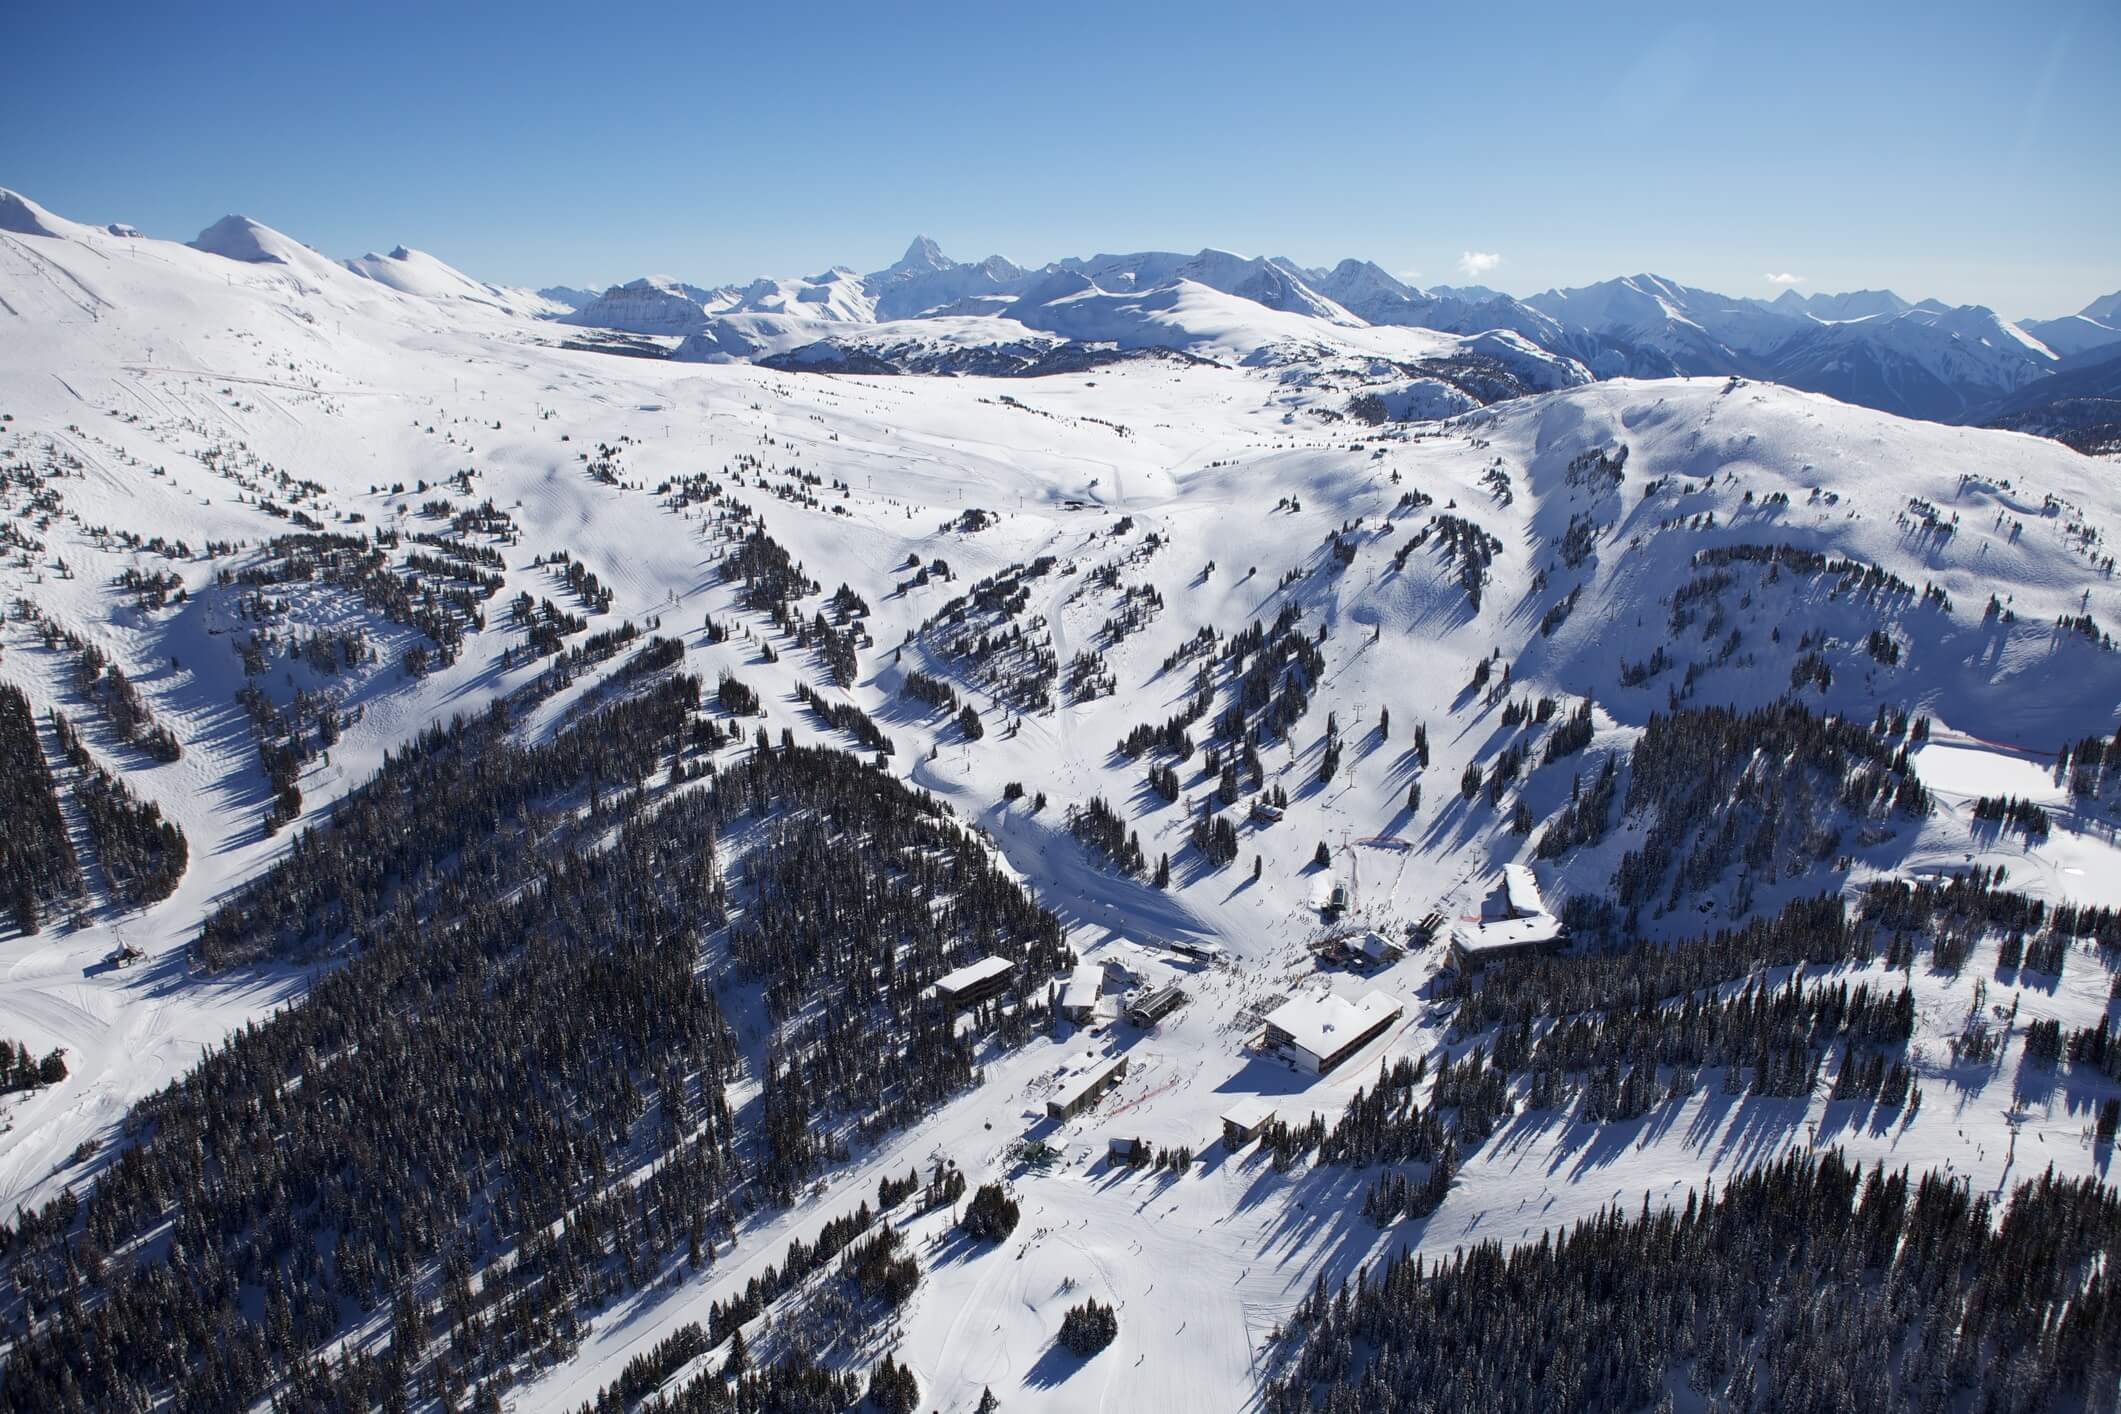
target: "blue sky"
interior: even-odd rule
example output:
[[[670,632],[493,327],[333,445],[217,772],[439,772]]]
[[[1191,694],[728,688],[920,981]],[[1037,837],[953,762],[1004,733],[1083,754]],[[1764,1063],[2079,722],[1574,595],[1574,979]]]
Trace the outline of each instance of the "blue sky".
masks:
[[[340,257],[410,243],[486,279],[525,284],[603,283],[653,271],[703,282],[888,264],[921,231],[960,259],[998,252],[1027,263],[1094,251],[1214,246],[1317,263],[1357,254],[1429,285],[1478,278],[1516,294],[1646,270],[1736,294],[1774,294],[1769,275],[1799,275],[1807,291],[1884,286],[2029,316],[2068,311],[2121,284],[2121,10],[2114,0],[2003,4],[1559,5],[1062,5],[543,6],[21,4],[1,24],[0,179],[63,215],[182,238],[239,210]]]

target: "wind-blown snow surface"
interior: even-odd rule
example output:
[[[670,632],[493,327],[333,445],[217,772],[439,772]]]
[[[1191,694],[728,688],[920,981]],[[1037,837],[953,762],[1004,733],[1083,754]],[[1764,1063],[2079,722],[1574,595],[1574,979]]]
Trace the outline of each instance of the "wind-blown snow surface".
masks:
[[[532,558],[565,548],[615,589],[613,621],[659,615],[709,683],[726,668],[760,689],[772,730],[818,731],[791,691],[821,677],[789,646],[769,665],[745,639],[707,645],[703,615],[765,629],[715,577],[714,545],[646,487],[749,457],[823,478],[815,507],[737,488],[828,589],[844,579],[876,609],[853,698],[899,742],[892,768],[952,803],[1067,922],[1086,957],[1184,983],[1196,1000],[1156,1031],[1066,1035],[992,1057],[983,1086],[849,1164],[793,1210],[764,1218],[708,1270],[598,1316],[575,1359],[518,1392],[517,1409],[573,1409],[635,1355],[894,1176],[939,1154],[1018,1187],[1025,1219],[1000,1250],[928,1252],[899,1347],[933,1408],[967,1408],[990,1385],[1010,1410],[1242,1407],[1267,1337],[1321,1272],[1332,1280],[1406,1242],[1437,1253],[1482,1238],[1527,1239],[1617,1202],[1656,1201],[1814,1139],[1899,1165],[1950,1167],[1986,1191],[2040,1169],[2105,1170],[2083,1133],[2097,1089],[2021,1065],[2015,1040],[1993,1066],[1955,1066],[1946,1048],[1983,976],[1991,999],[2082,1026],[2106,1007],[2106,972],[2081,952],[2056,982],[1975,963],[1957,976],[1916,972],[1923,1109],[1911,1124],[1849,1104],[1699,1094],[1626,1125],[1580,1126],[1526,1114],[1473,1154],[1439,1213],[1380,1232],[1357,1212],[1368,1173],[1327,1169],[1285,1175],[1217,1138],[1216,1114],[1242,1095],[1278,1096],[1284,1117],[1335,1113],[1383,1060],[1452,1044],[1425,988],[1440,958],[1420,950],[1367,982],[1406,1000],[1404,1021],[1322,1082],[1245,1049],[1257,1008],[1302,986],[1355,986],[1311,964],[1322,839],[1370,925],[1476,911],[1498,865],[1530,858],[1531,843],[1455,786],[1507,733],[1467,686],[1476,662],[1499,649],[1521,690],[1595,698],[1597,735],[1586,758],[1531,773],[1524,795],[1541,819],[1567,799],[1574,770],[1624,747],[1681,686],[1678,667],[1626,687],[1622,670],[1671,640],[1669,601],[1703,548],[1783,542],[1874,565],[1950,598],[1899,603],[1883,623],[1903,652],[1890,668],[1861,649],[1877,611],[1784,583],[1733,618],[1745,648],[1692,680],[1690,702],[1756,705],[1787,693],[1799,636],[1819,632],[1836,671],[1811,703],[1867,720],[1881,702],[1931,712],[1940,728],[1916,762],[1944,805],[1932,819],[1774,897],[1977,860],[2008,863],[2012,884],[2046,898],[2121,903],[2113,819],[2070,807],[2039,754],[2116,723],[2121,657],[2056,618],[2121,622],[2121,588],[2095,564],[2121,528],[2112,469],[2031,437],[1907,422],[1812,395],[1721,378],[1584,385],[1389,434],[1320,416],[1340,403],[1288,370],[1147,362],[1040,380],[827,377],[566,351],[505,305],[365,277],[253,222],[221,223],[196,247],[113,236],[28,209],[0,231],[0,459],[60,470],[35,554],[11,546],[0,584],[116,657],[188,749],[161,767],[94,743],[188,833],[192,865],[176,895],[147,911],[0,939],[0,1035],[70,1050],[67,1082],[1,1103],[0,1205],[43,1200],[94,1171],[69,1157],[246,1018],[298,1001],[307,978],[291,972],[191,976],[182,953],[206,911],[286,848],[258,831],[265,789],[234,693],[239,622],[200,549],[209,539],[255,544],[291,528],[223,472],[317,482],[305,511],[340,531],[419,519],[422,501],[491,499],[517,520],[502,597],[555,592]],[[1326,680],[1293,745],[1266,753],[1293,803],[1281,824],[1244,827],[1240,864],[1210,872],[1184,848],[1186,809],[1164,806],[1112,747],[1128,727],[1178,711],[1192,671],[1161,664],[1203,625],[1233,632],[1295,600],[1325,637]],[[1060,661],[1103,647],[1119,691],[1008,726],[995,709],[978,744],[897,697],[906,634],[976,578],[1044,554],[1065,568],[1034,585]],[[309,823],[420,726],[479,705],[537,671],[496,662],[515,637],[494,618],[451,668],[417,680],[387,664],[336,687],[364,716],[302,784]],[[1059,817],[1098,793],[1125,811],[1148,853],[1173,856],[1173,889],[1120,878],[1085,855]],[[1443,510],[1485,528],[1502,546],[1478,609],[1431,547],[1393,568],[1394,551]],[[1061,1064],[1109,1043],[1133,1062],[1119,1092],[1063,1126],[1042,1117]],[[2009,790],[2055,806],[2055,836],[2026,848],[1971,829],[1969,798]],[[1111,647],[1088,571],[1128,556],[1120,582],[1154,584],[1165,603],[1148,627]],[[1088,1293],[1121,1304],[1118,1344],[1084,1364],[1054,1353],[1061,1312]],[[74,712],[63,659],[10,621],[0,676]],[[1123,1134],[1202,1155],[1181,1178],[1107,1168],[1105,1139]],[[1603,889],[1619,841],[1539,869],[1549,896]],[[146,610],[112,584],[127,567],[180,572],[188,601]],[[1651,927],[1675,938],[1729,920],[1735,901],[1713,889]],[[1110,293],[1045,301],[1059,334],[1107,318],[1088,306],[1166,298]],[[1326,711],[1338,714],[1349,758],[1332,784],[1314,784]],[[1571,475],[1581,453],[1629,448],[1617,491]],[[174,565],[100,531],[184,539],[196,557]],[[1050,1172],[1015,1166],[1009,1146],[1031,1132],[1063,1151]],[[899,590],[908,559],[947,559],[958,581]],[[1190,282],[1168,298],[1196,321],[1229,296]],[[1230,961],[1201,968],[1157,945],[1213,939]],[[1555,551],[1577,516],[1592,528],[1573,568]],[[582,454],[621,447],[618,476],[593,480]],[[119,939],[149,954],[127,971],[100,965]],[[1417,771],[1409,740],[1426,723],[1435,758]],[[541,708],[535,731],[557,722],[581,687]],[[1572,588],[1581,596],[1550,634],[1540,624]],[[1417,331],[1348,329],[1349,339],[1426,337]],[[952,528],[973,507],[996,516],[983,530]],[[1051,802],[1002,804],[1009,781]],[[469,468],[469,496],[441,484]]]

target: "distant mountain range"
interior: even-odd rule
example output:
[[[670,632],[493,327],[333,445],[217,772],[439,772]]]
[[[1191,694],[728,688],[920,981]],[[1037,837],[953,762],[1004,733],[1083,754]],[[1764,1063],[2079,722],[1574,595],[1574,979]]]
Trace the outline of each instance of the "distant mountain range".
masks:
[[[1504,397],[1615,377],[1736,376],[1775,382],[1906,416],[1955,423],[1995,423],[2104,446],[2121,392],[2121,291],[2061,318],[2012,322],[1983,306],[1907,300],[1887,289],[1743,299],[1644,273],[1518,299],[1481,286],[1418,288],[1370,261],[1348,259],[1326,268],[1214,250],[1093,255],[1026,268],[1000,256],[957,262],[923,235],[891,266],[866,274],[838,266],[814,275],[708,287],[653,275],[595,292],[561,285],[533,291],[484,283],[414,249],[336,260],[247,217],[228,216],[198,235],[194,248],[251,264],[272,265],[311,285],[350,276],[406,294],[579,327],[581,345],[700,362],[753,362],[807,371],[1038,376],[1127,357],[1178,356],[1258,367],[1335,367],[1374,389],[1387,417],[1431,418]],[[84,229],[10,193],[0,193],[0,230],[42,235]],[[91,228],[131,236],[130,227]]]
[[[1598,377],[1730,374],[1773,381],[1909,416],[1951,422],[1981,421],[2006,403],[2021,413],[2043,382],[2102,349],[2121,353],[2121,292],[2063,318],[2013,322],[1982,306],[1908,300],[1889,290],[1781,295],[1772,300],[1733,297],[1645,273],[1518,299],[1481,287],[1420,289],[1368,261],[1350,259],[1328,268],[1221,252],[1104,254],[1028,269],[999,256],[958,263],[923,236],[892,266],[864,276],[840,266],[816,276],[707,289],[661,278],[637,280],[584,300],[582,291],[555,288],[540,294],[571,307],[565,323],[681,338],[677,358],[779,361],[810,367],[892,364],[875,350],[922,351],[933,366],[937,339],[914,330],[864,327],[973,319],[1007,321],[1017,332],[991,331],[986,345],[1022,345],[1024,329],[1123,348],[1159,346],[1206,356],[1249,351],[1230,347],[1231,299],[1311,323],[1310,337],[1322,346],[1365,347],[1358,329],[1418,329],[1459,336],[1505,334]],[[1263,345],[1304,333],[1279,321],[1258,331]],[[980,346],[978,331],[958,326],[947,340],[960,348]]]

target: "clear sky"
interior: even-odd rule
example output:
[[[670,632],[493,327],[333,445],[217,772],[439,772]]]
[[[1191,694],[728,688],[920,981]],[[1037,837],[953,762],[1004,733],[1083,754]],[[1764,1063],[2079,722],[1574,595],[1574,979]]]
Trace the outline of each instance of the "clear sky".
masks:
[[[483,278],[515,284],[599,284],[652,272],[703,282],[888,264],[922,231],[959,259],[999,252],[1028,265],[1073,253],[1214,246],[1317,264],[1356,254],[1425,284],[1479,281],[1520,294],[1645,270],[1738,295],[1773,295],[1779,275],[1810,291],[1882,286],[2032,317],[2072,311],[2121,280],[2121,0],[1842,0],[1756,5],[1283,3],[630,5],[148,4],[25,0],[0,17],[0,179],[62,215],[187,239],[225,212],[244,212],[339,257],[409,243]]]

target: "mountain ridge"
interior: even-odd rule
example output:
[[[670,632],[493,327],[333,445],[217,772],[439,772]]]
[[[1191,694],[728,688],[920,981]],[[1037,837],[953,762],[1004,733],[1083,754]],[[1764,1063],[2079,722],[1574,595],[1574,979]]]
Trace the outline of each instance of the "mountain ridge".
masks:
[[[841,265],[813,275],[710,287],[652,274],[594,291],[561,286],[530,291],[485,283],[407,245],[338,262],[251,217],[228,215],[189,241],[191,249],[334,289],[340,272],[411,297],[484,303],[508,314],[678,343],[666,352],[684,361],[791,359],[798,368],[870,364],[886,346],[906,354],[905,371],[945,367],[966,357],[935,352],[978,344],[980,325],[998,360],[1025,368],[1081,362],[1008,354],[1032,330],[1095,347],[1153,348],[1238,362],[1379,358],[1406,365],[1470,350],[1461,341],[1509,333],[1500,351],[1514,361],[1536,354],[1590,377],[1738,376],[1772,381],[1905,415],[1944,421],[1977,420],[1986,408],[2121,344],[2121,291],[2091,299],[2077,315],[2014,323],[1982,305],[1952,306],[1877,289],[1802,294],[1788,289],[1772,300],[1731,296],[1647,272],[1515,298],[1480,286],[1421,288],[1364,259],[1311,268],[1284,257],[1248,257],[1218,249],[1103,253],[1023,267],[999,255],[958,262],[931,235],[916,235],[896,261],[866,275]],[[58,240],[104,233],[55,216],[15,193],[3,194],[0,230]]]

